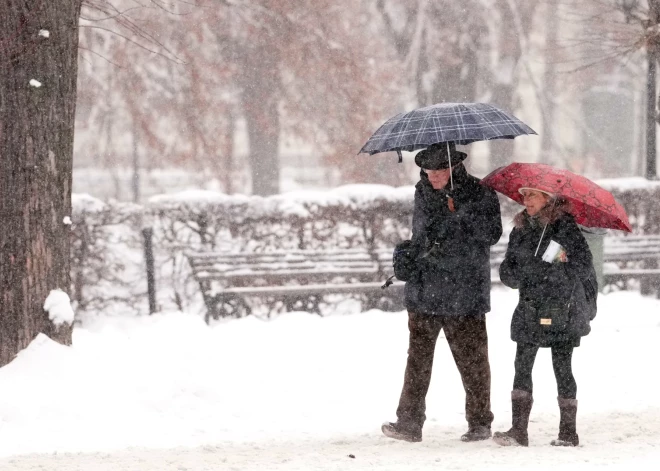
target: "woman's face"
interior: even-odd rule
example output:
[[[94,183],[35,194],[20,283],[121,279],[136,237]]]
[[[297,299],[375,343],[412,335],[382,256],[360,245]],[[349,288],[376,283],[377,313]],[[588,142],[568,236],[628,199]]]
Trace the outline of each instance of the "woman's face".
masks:
[[[530,216],[535,216],[547,203],[550,200],[550,196],[545,193],[539,191],[533,190],[528,190],[526,189],[521,191],[521,194],[523,198],[523,204],[525,205],[527,212]]]

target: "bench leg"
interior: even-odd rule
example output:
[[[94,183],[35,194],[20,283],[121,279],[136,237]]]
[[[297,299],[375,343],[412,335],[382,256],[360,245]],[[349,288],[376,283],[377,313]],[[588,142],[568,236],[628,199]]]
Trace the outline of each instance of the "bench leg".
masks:
[[[361,310],[366,311],[374,309],[379,309],[380,301],[381,300],[379,295],[372,293],[365,293],[362,297],[362,303]]]
[[[293,295],[282,298],[283,307],[285,312],[297,311],[302,310],[311,313],[322,315],[320,308],[320,305],[323,300],[323,295],[319,294],[306,294],[302,295]],[[270,309],[269,312],[273,310],[274,309]]]
[[[238,296],[229,296],[221,294],[216,294],[215,296],[211,297],[209,303],[207,303],[207,312],[205,318],[207,324],[210,320],[210,318],[217,320],[221,318],[233,317],[238,318],[247,316],[252,314],[252,310],[246,301],[242,298]]]
[[[649,277],[650,278],[642,278],[640,282],[640,291],[642,295],[652,295],[657,288],[657,280],[653,278]],[[657,261],[653,260],[645,260],[642,265],[644,269],[653,269],[657,268]]]

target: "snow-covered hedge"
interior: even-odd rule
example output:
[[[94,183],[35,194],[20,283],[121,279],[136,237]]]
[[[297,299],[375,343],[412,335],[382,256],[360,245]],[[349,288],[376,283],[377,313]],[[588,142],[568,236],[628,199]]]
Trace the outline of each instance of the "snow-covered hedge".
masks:
[[[147,288],[136,285],[136,281],[144,278],[143,260],[139,229],[144,212],[144,206],[122,203],[105,203],[88,195],[74,193],[72,197],[71,268],[71,298],[78,310],[105,310],[113,307],[115,301],[129,305],[142,303]]]
[[[184,255],[185,251],[225,250],[240,251],[266,251],[280,249],[307,249],[341,247],[391,247],[397,242],[409,237],[414,191],[413,186],[396,188],[380,185],[350,185],[327,191],[303,191],[268,197],[229,195],[208,191],[192,191],[154,197],[144,206],[124,203],[105,203],[85,195],[73,195],[72,258],[72,297],[78,309],[87,310],[127,309],[137,313],[147,312],[146,284],[141,227],[153,226],[158,303],[162,308],[203,309],[200,296]],[[601,181],[626,208],[636,233],[660,233],[660,184],[640,179]],[[521,207],[507,199],[501,197],[504,226]]]

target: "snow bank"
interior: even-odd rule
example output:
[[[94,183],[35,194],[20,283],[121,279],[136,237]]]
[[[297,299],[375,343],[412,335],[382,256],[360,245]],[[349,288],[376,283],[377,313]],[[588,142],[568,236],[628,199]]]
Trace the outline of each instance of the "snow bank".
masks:
[[[103,201],[88,194],[75,194],[75,192],[72,196],[72,207],[76,210],[80,212],[99,212],[103,211],[107,209],[107,205]]]
[[[629,177],[625,178],[620,178],[602,179],[596,180],[596,183],[609,191],[622,191],[642,190],[642,189],[651,191],[660,189],[660,181],[654,181],[639,177]]]
[[[44,304],[44,309],[48,314],[50,319],[55,325],[72,324],[75,317],[73,309],[72,309],[69,296],[65,292],[60,289],[56,289],[51,291]]]
[[[530,428],[530,449],[503,450],[491,442],[464,444],[457,439],[465,429],[463,388],[445,340],[439,340],[428,402],[424,442],[414,445],[392,441],[380,435],[380,422],[394,419],[406,360],[407,332],[405,313],[370,312],[325,318],[305,313],[288,313],[267,322],[253,318],[225,321],[208,328],[197,316],[177,313],[119,319],[88,315],[74,331],[73,347],[66,348],[40,336],[0,373],[0,456],[14,455],[0,462],[0,469],[96,469],[90,463],[104,462],[113,469],[266,469],[281,470],[359,469],[406,470],[440,467],[460,470],[483,469],[600,469],[604,466],[622,469],[642,469],[660,458],[660,409],[656,403],[660,379],[654,361],[660,357],[660,301],[629,293],[615,293],[599,298],[600,313],[574,356],[580,406],[578,423],[582,446],[573,450],[557,450],[546,445],[556,435],[558,422],[556,391],[549,350],[540,351],[534,371],[535,401]],[[511,290],[493,291],[493,312],[488,315],[495,430],[507,429],[510,423],[510,394],[515,346],[509,339],[509,320],[518,296]],[[20,458],[15,455],[37,452],[59,454]],[[143,447],[120,453],[112,451],[130,447]],[[149,448],[175,449],[151,452]]]

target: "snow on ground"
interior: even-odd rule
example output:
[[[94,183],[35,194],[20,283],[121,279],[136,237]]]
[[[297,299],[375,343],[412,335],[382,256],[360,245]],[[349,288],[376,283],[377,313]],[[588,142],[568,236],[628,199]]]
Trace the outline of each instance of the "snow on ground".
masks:
[[[556,435],[559,418],[549,350],[540,351],[534,373],[535,402],[530,423],[530,449],[503,449],[489,441],[466,445],[458,440],[465,428],[462,385],[445,341],[438,343],[423,443],[413,444],[394,441],[381,436],[380,423],[394,418],[406,360],[407,332],[405,313],[370,312],[321,318],[307,313],[289,313],[266,322],[251,317],[206,326],[197,316],[175,313],[144,317],[90,317],[74,331],[74,347],[64,347],[41,335],[0,372],[0,471],[9,470],[179,470],[383,470],[452,469],[457,470],[656,469],[660,460],[660,368],[660,301],[625,292],[601,296],[592,334],[584,339],[574,356],[578,384],[580,448],[556,449],[547,445]],[[498,288],[492,295],[493,312],[488,317],[493,378],[492,400],[496,431],[510,427],[510,394],[515,346],[509,339],[508,326],[517,293]]]

